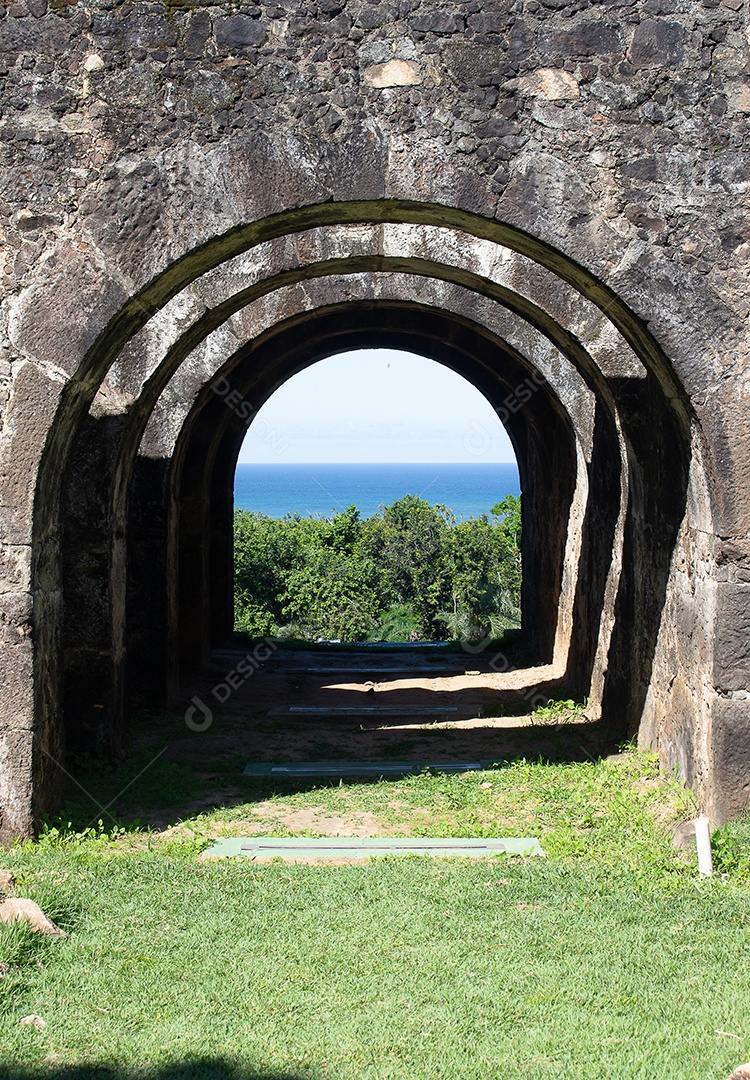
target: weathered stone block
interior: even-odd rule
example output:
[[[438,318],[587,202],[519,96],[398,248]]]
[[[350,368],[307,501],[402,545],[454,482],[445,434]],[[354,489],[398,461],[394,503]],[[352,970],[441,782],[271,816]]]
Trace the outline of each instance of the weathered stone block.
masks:
[[[256,48],[264,43],[267,38],[267,31],[265,25],[261,22],[244,15],[233,15],[224,17],[219,17],[214,20],[214,34],[217,46],[221,51],[241,51],[247,48]]]
[[[628,59],[635,69],[654,67],[675,67],[681,65],[684,57],[683,43],[686,34],[681,23],[657,19],[646,19],[637,24],[628,52]]]
[[[409,24],[412,30],[424,33],[430,32],[441,35],[448,35],[459,32],[463,27],[463,21],[459,16],[444,12],[434,10],[425,12],[411,18]]]
[[[0,903],[0,921],[7,924],[20,921],[29,925],[33,932],[54,936],[65,936],[64,932],[47,916],[36,902],[26,898],[10,897]]]
[[[471,83],[497,75],[502,61],[501,55],[496,46],[482,46],[474,44],[450,42],[445,45],[442,52],[442,60],[449,72],[457,79],[464,82]]]
[[[750,537],[734,537],[718,542],[716,551],[717,577],[718,581],[750,583]]]
[[[31,636],[32,624],[33,600],[29,593],[5,593],[0,595],[0,643],[3,647],[8,646],[16,646]]]
[[[21,367],[14,382],[6,414],[5,440],[0,459],[0,500],[4,513],[0,513],[0,520],[5,517],[3,539],[10,545],[27,544],[31,539],[31,519],[33,507],[34,487],[40,459],[62,386],[61,382],[50,378],[30,362]]]
[[[516,19],[508,36],[507,43],[507,52],[508,58],[517,70],[518,64],[532,57],[534,46],[534,35],[530,27],[521,19]]]
[[[376,6],[370,5],[363,8],[356,17],[355,21],[357,26],[367,29],[375,29],[386,24],[394,21],[397,17],[397,7],[384,3]]]
[[[540,47],[540,52],[543,57],[559,54],[566,58],[587,58],[599,55],[622,53],[625,48],[620,27],[598,20],[586,20],[569,30],[543,31]]]
[[[106,66],[104,59],[97,53],[92,53],[87,56],[82,65],[83,69],[90,74],[102,71]]]
[[[411,61],[398,60],[394,59],[386,63],[369,67],[365,72],[364,79],[366,84],[374,88],[382,88],[417,85],[422,81],[419,66]]]
[[[31,581],[31,545],[7,545],[0,542],[0,594],[22,592],[30,589]]]
[[[27,355],[70,374],[77,368],[86,352],[108,320],[127,297],[121,285],[103,275],[94,252],[84,244],[78,245],[63,242],[49,257],[35,275],[34,284],[13,299],[9,338],[22,355]]]
[[[750,584],[730,583],[718,583],[716,587],[716,620],[714,654],[714,678],[717,689],[724,691],[750,690]]]
[[[24,51],[37,52],[43,55],[55,57],[65,52],[69,47],[71,39],[76,36],[77,28],[70,20],[60,16],[49,14],[44,18],[38,21],[34,19],[26,20],[8,17],[0,22],[0,53],[19,53]]]
[[[175,45],[177,41],[177,34],[176,29],[167,19],[164,15],[135,12],[124,20],[123,27],[126,41],[129,46],[150,49],[156,49]]]
[[[481,34],[499,34],[506,30],[511,16],[502,11],[480,11],[480,12],[470,15],[467,21],[470,29],[475,32]]]
[[[571,73],[564,70],[543,68],[521,79],[520,84],[522,88],[528,90],[531,94],[553,101],[577,99],[580,95],[579,85],[576,79]]]
[[[207,12],[197,11],[192,14],[185,38],[185,55],[192,58],[201,56],[212,31],[211,19]]]
[[[32,680],[33,658],[31,643],[28,637],[21,643],[13,645],[3,642],[0,648],[0,729],[15,731],[31,731],[34,725],[33,708],[33,684]]]
[[[35,775],[32,769],[32,731],[12,730],[4,727],[0,712],[0,843],[9,842],[20,836],[29,837],[34,829],[33,800]]]
[[[742,113],[750,113],[750,83],[746,81],[733,83],[727,86],[727,95],[730,106],[734,111]]]
[[[750,190],[750,153],[739,150],[729,150],[717,156],[709,165],[706,178],[707,186],[712,190],[721,190],[731,194],[741,194]]]
[[[477,134],[482,138],[492,139],[504,137],[514,133],[517,129],[517,125],[511,119],[498,115],[477,127]]]
[[[750,700],[740,700],[728,698],[717,698],[712,709],[712,724],[710,754],[708,765],[711,783],[711,805],[707,808],[712,818],[720,823],[738,814],[750,807]]]
[[[657,164],[655,158],[651,157],[646,157],[631,161],[625,162],[618,166],[617,172],[622,176],[635,179],[653,181],[657,179]]]

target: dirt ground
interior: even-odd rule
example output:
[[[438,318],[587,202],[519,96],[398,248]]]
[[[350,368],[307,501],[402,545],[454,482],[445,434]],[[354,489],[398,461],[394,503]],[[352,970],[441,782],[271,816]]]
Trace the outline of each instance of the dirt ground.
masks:
[[[430,811],[385,805],[380,813],[348,806],[344,788],[339,809],[333,814],[329,805],[288,805],[285,800],[268,799],[262,784],[253,797],[240,779],[245,764],[335,761],[442,763],[453,761],[498,761],[520,757],[561,761],[595,759],[606,747],[596,715],[579,712],[546,722],[531,717],[534,707],[549,700],[571,697],[558,673],[550,667],[515,667],[493,650],[478,655],[451,648],[333,646],[229,648],[214,653],[208,670],[185,685],[176,707],[160,715],[150,714],[134,734],[145,752],[190,766],[198,784],[194,794],[169,805],[136,807],[136,818],[168,835],[187,829],[187,818],[219,808],[242,807],[241,818],[232,817],[231,833],[249,836],[278,829],[323,835],[374,836],[403,831],[405,814],[411,829],[430,825]],[[309,790],[311,780],[284,781],[284,790]],[[216,835],[224,835],[228,825],[216,822]]]
[[[551,697],[568,697],[557,672],[548,667],[500,671],[496,652],[478,656],[452,649],[337,647],[307,649],[278,647],[268,656],[238,647],[214,653],[210,670],[185,688],[181,702],[187,710],[196,699],[211,709],[211,725],[202,733],[198,748],[188,728],[170,742],[169,757],[193,763],[198,752],[203,761],[242,754],[248,762],[296,762],[346,759],[377,762],[393,760],[434,761],[457,759],[492,759],[549,752],[551,740],[570,744],[562,753],[586,754],[597,733],[596,716],[578,719],[575,724],[543,725],[529,719],[535,705]],[[199,707],[193,715],[196,724],[206,723]]]

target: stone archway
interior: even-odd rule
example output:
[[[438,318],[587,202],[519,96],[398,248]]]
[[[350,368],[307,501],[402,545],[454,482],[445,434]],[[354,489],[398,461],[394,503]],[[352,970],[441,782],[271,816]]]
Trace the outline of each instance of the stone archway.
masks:
[[[35,583],[37,709],[47,740],[41,787],[53,800],[57,786],[46,770],[62,756],[64,737],[79,748],[98,740],[115,753],[121,750],[129,671],[158,695],[184,664],[198,665],[230,627],[231,480],[241,440],[252,413],[288,376],[323,355],[361,344],[391,344],[415,349],[463,373],[485,394],[505,421],[518,453],[525,496],[524,619],[532,644],[544,661],[563,654],[570,686],[596,700],[614,734],[648,733],[669,694],[674,663],[696,669],[693,656],[665,657],[661,631],[665,608],[678,603],[687,508],[702,502],[701,474],[693,465],[699,438],[689,405],[661,349],[628,307],[597,279],[560,252],[515,228],[444,206],[387,200],[306,207],[234,229],[170,265],[113,317],[67,384],[48,441],[37,493]],[[682,733],[680,743],[690,776],[693,733]],[[671,732],[684,725],[683,702],[672,702]],[[232,386],[232,408],[215,386]]]
[[[173,552],[164,530],[190,514],[167,515],[169,498],[188,499],[179,466],[210,445],[216,471],[197,473],[219,492],[237,434],[225,417],[226,441],[211,443],[209,385],[226,363],[259,396],[272,389],[253,368],[253,345],[359,304],[378,314],[373,336],[394,332],[390,319],[404,303],[444,318],[443,362],[470,366],[479,385],[489,353],[542,373],[550,394],[522,404],[516,438],[541,449],[539,466],[528,465],[527,491],[564,491],[561,468],[545,488],[541,403],[547,399],[567,462],[575,446],[575,487],[564,563],[557,626],[570,629],[577,678],[591,681],[604,709],[694,787],[704,808],[719,820],[750,805],[749,757],[750,451],[747,415],[747,174],[745,90],[748,50],[744,11],[687,0],[675,13],[645,16],[638,8],[532,6],[445,11],[409,4],[376,7],[353,0],[285,5],[103,4],[15,4],[0,14],[2,65],[8,89],[0,123],[4,168],[0,328],[0,837],[26,835],[58,799],[64,750],[63,701],[79,701],[88,728],[103,732],[116,750],[129,661],[146,641],[163,643],[154,671],[169,667],[170,635],[142,613],[149,574]],[[496,370],[484,391],[509,412]],[[490,344],[473,353],[463,328]],[[202,525],[193,551],[206,550]]]

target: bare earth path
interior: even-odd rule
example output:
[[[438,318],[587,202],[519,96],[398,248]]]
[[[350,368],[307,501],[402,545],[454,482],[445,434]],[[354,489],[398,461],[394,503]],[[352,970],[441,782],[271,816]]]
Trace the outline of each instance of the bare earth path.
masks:
[[[185,816],[218,806],[230,807],[245,804],[249,794],[241,781],[242,765],[251,762],[304,762],[328,760],[437,762],[454,760],[491,761],[518,758],[580,761],[596,757],[604,745],[596,716],[562,717],[560,723],[542,724],[531,719],[533,708],[550,697],[567,697],[557,673],[551,668],[492,670],[508,664],[493,652],[478,656],[455,649],[365,648],[277,648],[242,679],[242,663],[249,653],[241,647],[214,653],[211,669],[184,689],[181,709],[198,700],[211,708],[211,721],[204,731],[190,730],[181,711],[170,712],[138,734],[145,747],[162,743],[165,760],[192,766],[201,784],[201,794],[180,808]],[[374,811],[349,813],[343,799],[340,812],[321,807],[297,808],[257,799],[251,817],[272,826],[332,835],[385,835],[399,830]],[[175,821],[159,813],[145,812],[141,819],[162,828]],[[201,711],[191,714],[197,727],[206,723]],[[392,822],[396,808],[389,807],[385,818]]]
[[[232,689],[230,674],[247,654],[241,648],[214,654],[213,670],[191,686],[185,704],[196,694],[214,712],[214,721],[202,737],[201,754],[210,757],[228,752],[245,755],[248,761],[304,761],[332,759],[352,759],[377,762],[392,760],[488,759],[550,752],[551,728],[531,723],[530,715],[536,703],[560,695],[561,682],[548,667],[499,673],[491,668],[491,659],[453,651],[340,649],[288,650],[279,648],[236,689]],[[194,739],[175,740],[169,754],[178,760],[181,754],[194,756]],[[594,725],[576,723],[569,750],[586,742]]]

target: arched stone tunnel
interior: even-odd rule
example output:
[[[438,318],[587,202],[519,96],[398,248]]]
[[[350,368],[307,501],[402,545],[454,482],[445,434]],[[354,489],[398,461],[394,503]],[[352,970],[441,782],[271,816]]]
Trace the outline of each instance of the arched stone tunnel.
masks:
[[[61,800],[66,748],[123,751],[133,689],[158,704],[232,632],[232,483],[240,443],[256,411],[287,378],[324,356],[366,345],[417,351],[463,374],[487,397],[506,426],[517,454],[524,498],[523,630],[532,653],[596,706],[612,739],[636,736],[682,776],[717,820],[750,806],[747,570],[750,473],[744,393],[747,225],[726,193],[744,191],[740,60],[749,51],[743,11],[686,3],[679,14],[656,19],[635,3],[620,10],[467,5],[458,13],[429,6],[300,3],[236,8],[56,6],[26,0],[0,21],[7,78],[15,93],[1,123],[9,177],[3,311],[2,592],[0,836],[26,835]]]

